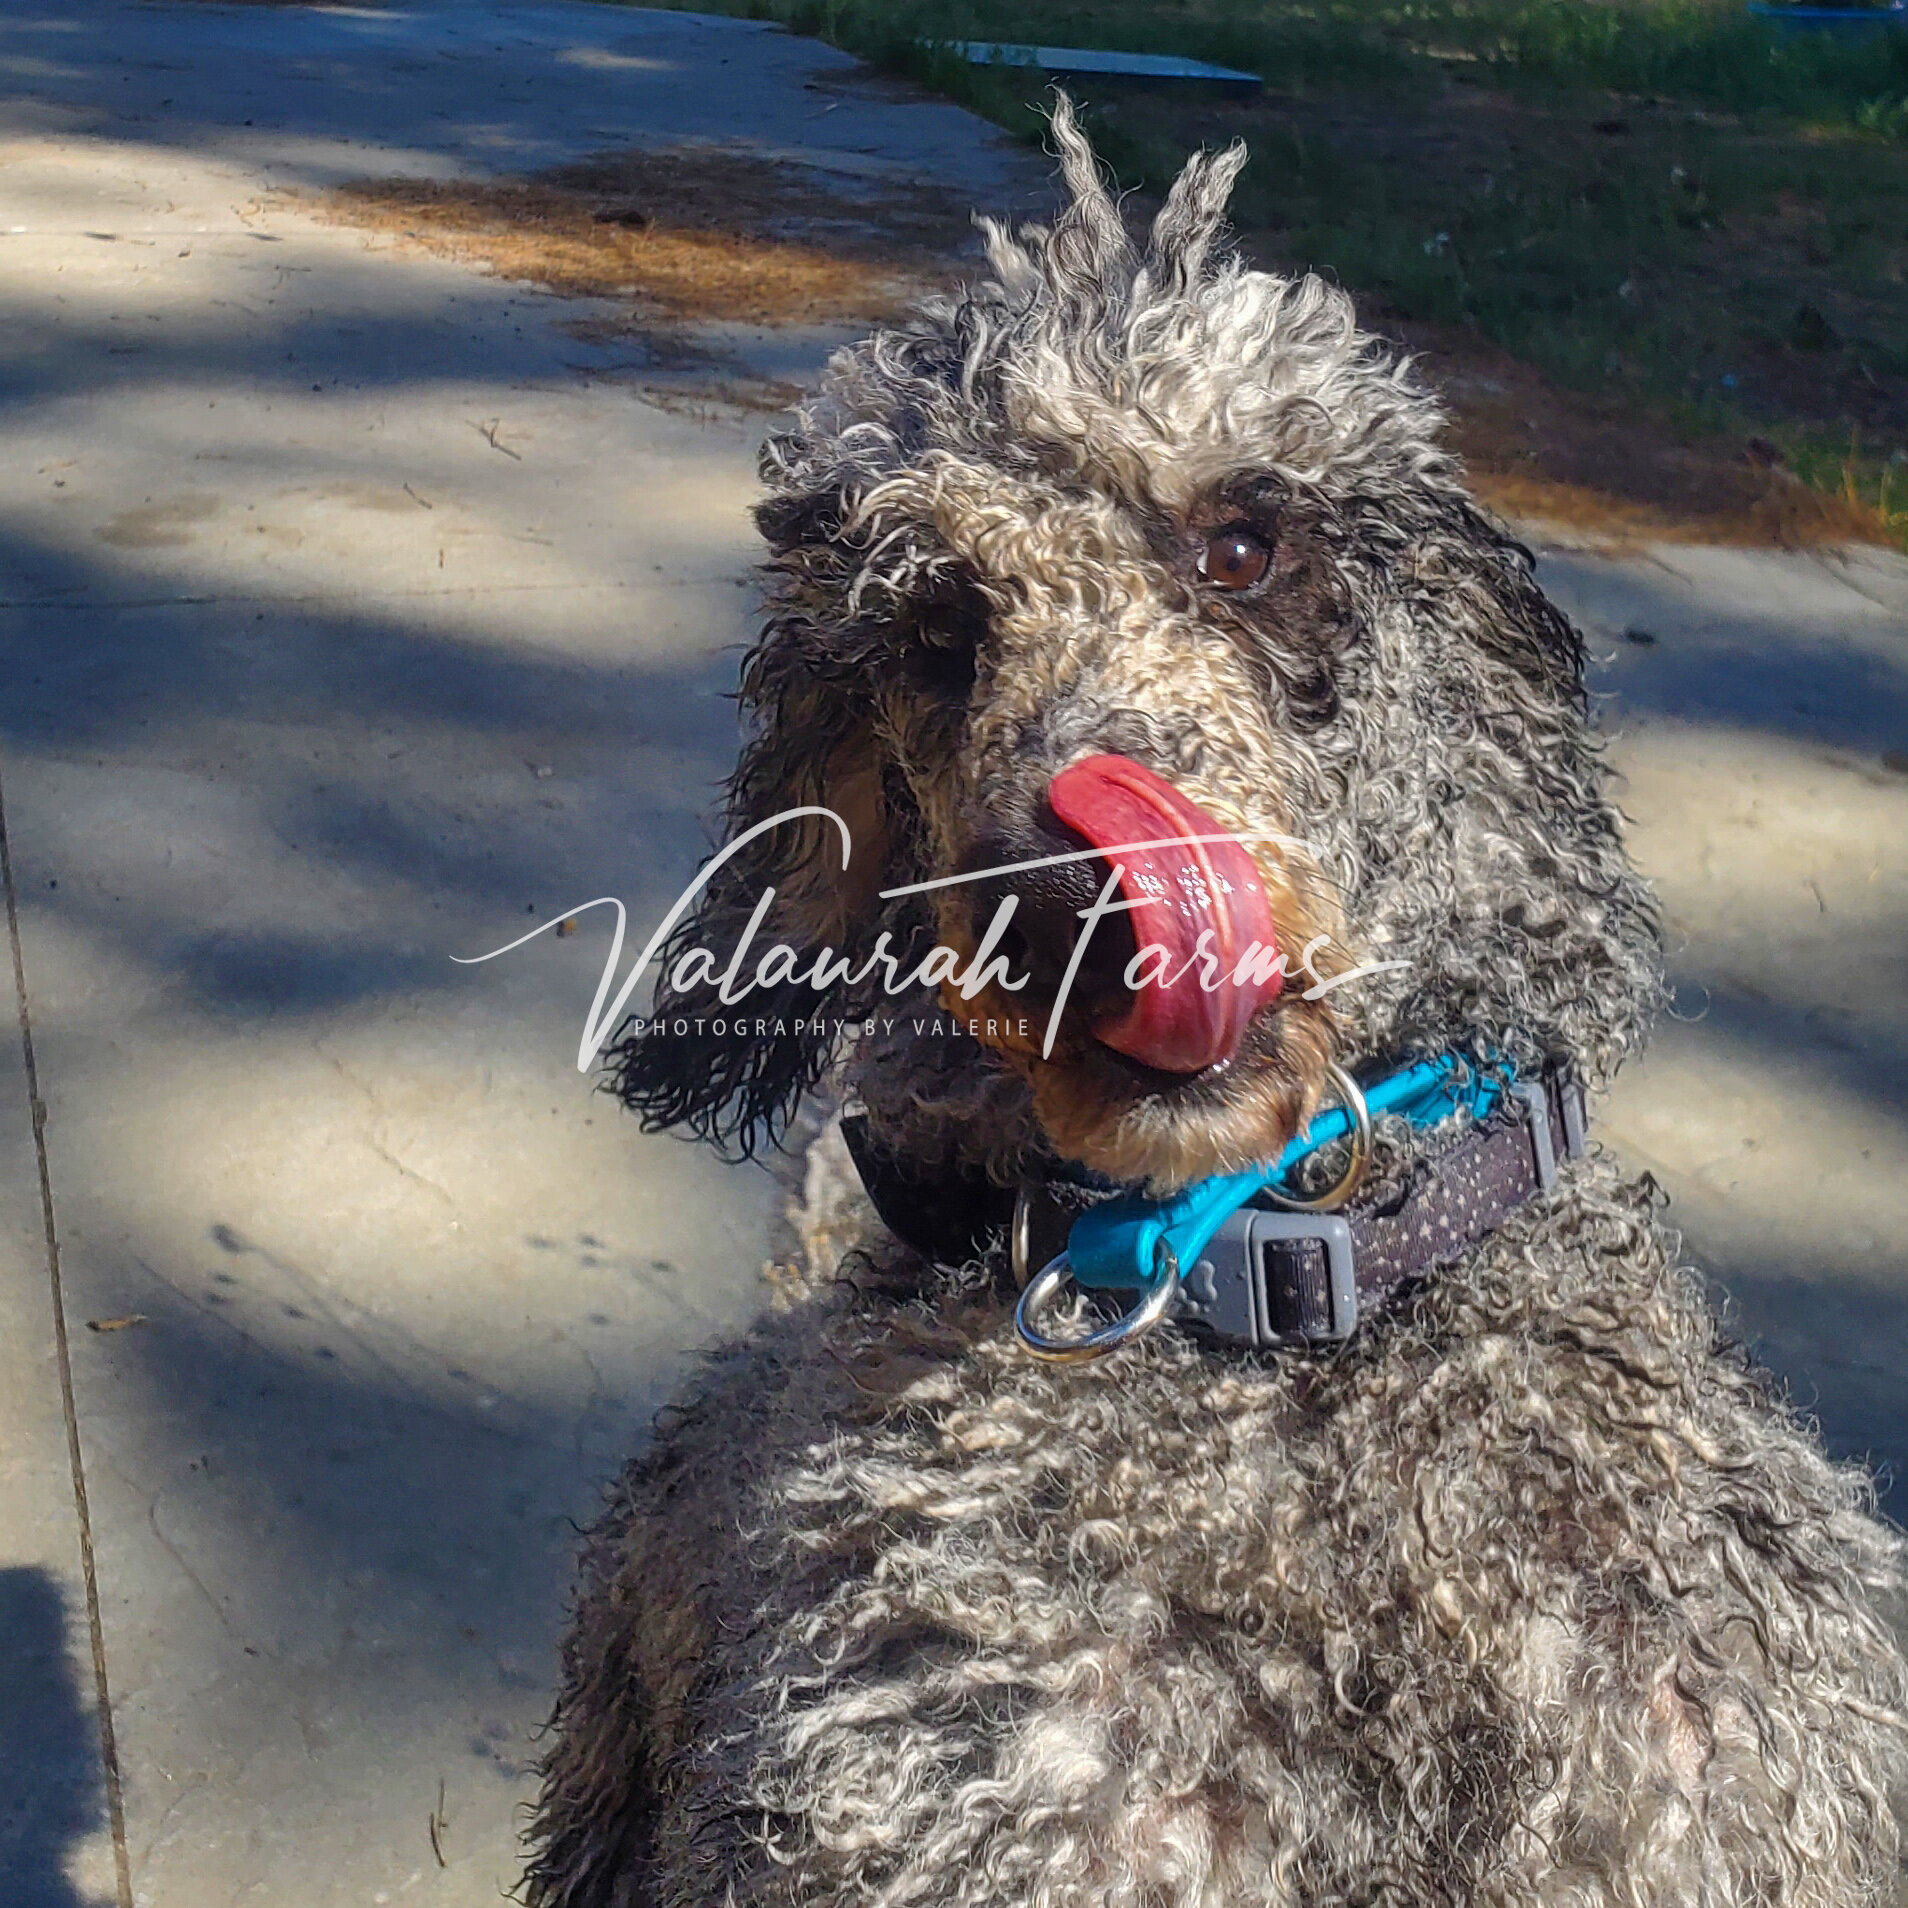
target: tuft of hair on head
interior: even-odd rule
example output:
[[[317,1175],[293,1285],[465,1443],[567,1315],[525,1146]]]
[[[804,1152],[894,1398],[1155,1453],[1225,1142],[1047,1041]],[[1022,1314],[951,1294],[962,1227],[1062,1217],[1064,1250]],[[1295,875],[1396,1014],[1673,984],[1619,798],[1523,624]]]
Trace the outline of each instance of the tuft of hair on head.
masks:
[[[1218,151],[1203,150],[1190,157],[1172,187],[1152,227],[1143,278],[1151,287],[1170,296],[1187,297],[1206,277],[1214,252],[1222,248],[1228,236],[1226,214],[1232,191],[1249,155],[1242,140]]]
[[[1051,225],[1027,224],[1015,230],[990,217],[977,217],[989,262],[1002,291],[1017,305],[1046,307],[1065,334],[1077,339],[1090,337],[1151,302],[1190,296],[1211,275],[1229,237],[1226,214],[1231,193],[1249,155],[1243,142],[1192,154],[1178,175],[1153,223],[1143,256],[1136,251],[1109,177],[1083,129],[1069,94],[1056,87],[1048,122],[1067,200]]]
[[[1088,139],[1079,126],[1069,96],[1057,89],[1050,122],[1069,202],[1053,225],[1044,248],[1047,280],[1063,315],[1080,330],[1095,329],[1105,318],[1111,297],[1132,280],[1132,250],[1121,214]]]

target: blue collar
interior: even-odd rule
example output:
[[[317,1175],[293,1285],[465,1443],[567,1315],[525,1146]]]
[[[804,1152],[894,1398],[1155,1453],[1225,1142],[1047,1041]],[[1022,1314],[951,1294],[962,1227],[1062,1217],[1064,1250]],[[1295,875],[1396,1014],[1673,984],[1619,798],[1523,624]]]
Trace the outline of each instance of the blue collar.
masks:
[[[1334,1107],[1317,1115],[1271,1164],[1201,1180],[1163,1201],[1131,1193],[1089,1208],[1074,1221],[1067,1250],[1073,1277],[1082,1286],[1121,1290],[1144,1289],[1152,1284],[1159,1242],[1167,1244],[1181,1269],[1190,1269],[1226,1219],[1260,1193],[1275,1187],[1296,1164],[1346,1134],[1354,1123],[1348,1108]],[[1487,1068],[1453,1054],[1404,1066],[1364,1091],[1370,1114],[1400,1116],[1416,1128],[1431,1128],[1463,1111],[1481,1120],[1497,1106],[1516,1079],[1514,1069],[1502,1060]]]

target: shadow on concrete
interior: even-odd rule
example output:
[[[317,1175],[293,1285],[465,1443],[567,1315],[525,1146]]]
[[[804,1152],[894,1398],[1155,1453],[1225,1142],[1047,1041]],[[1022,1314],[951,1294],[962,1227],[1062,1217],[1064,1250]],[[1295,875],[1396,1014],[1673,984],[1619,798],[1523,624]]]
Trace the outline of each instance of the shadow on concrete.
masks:
[[[1875,1471],[1885,1510],[1898,1521],[1908,1522],[1908,1495],[1900,1484],[1908,1465],[1908,1400],[1900,1375],[1908,1369],[1908,1310],[1899,1291],[1831,1274],[1800,1277],[1791,1263],[1733,1255],[1705,1267],[1726,1325],[1761,1364],[1781,1378],[1794,1410],[1815,1423],[1832,1456],[1864,1462]]]
[[[0,1566],[0,1880],[8,1908],[91,1908],[68,1878],[67,1869],[73,1844],[105,1826],[98,1725],[75,1683],[74,1664],[79,1661],[58,1582],[38,1568]]]
[[[1877,962],[1865,1000],[1852,1004],[1822,997],[1825,991],[1807,972],[1795,973],[1791,995],[1781,1000],[1720,981],[1712,985],[1672,968],[1676,1018],[1707,1031],[1738,1053],[1762,1053],[1787,1065],[1800,1062],[1824,1089],[1858,1098],[1883,1117],[1908,1121],[1908,982],[1899,955]],[[1897,946],[1908,947],[1908,918],[1873,932],[1879,943],[1890,930],[1900,935]]]
[[[17,8],[0,22],[0,57],[10,56],[0,113],[14,107],[35,132],[56,112],[83,136],[270,167],[275,180],[322,185],[365,173],[528,170],[618,145],[712,143],[799,158],[862,176],[899,173],[963,184],[985,210],[1034,204],[1008,140],[949,104],[888,86],[855,87],[853,112],[824,119],[814,91],[855,85],[862,71],[849,55],[760,21],[608,6],[475,0],[368,8],[153,7],[99,0],[84,8]]]
[[[1901,617],[1826,566],[1803,571],[1794,555],[1749,552],[1741,555],[1742,571],[1686,577],[1636,559],[1619,568],[1611,559],[1547,553],[1538,572],[1545,585],[1584,626],[1592,656],[1591,689],[1602,727],[1620,730],[1631,714],[1713,726],[1871,757],[1899,748],[1908,730],[1908,649]],[[1644,646],[1624,640],[1628,628],[1645,632]]]
[[[0,578],[31,576],[46,608],[0,610],[0,740],[35,990],[53,990],[58,948],[85,948],[129,985],[105,1017],[116,1030],[174,1017],[241,1037],[272,1022],[328,1029],[350,1014],[399,1025],[430,1000],[461,993],[487,1025],[520,1026],[539,971],[452,965],[521,933],[527,918],[615,891],[640,924],[649,899],[673,895],[707,843],[706,815],[734,754],[733,657],[645,658],[639,630],[624,653],[581,659],[556,643],[481,641],[403,622],[399,611],[244,599],[103,609],[126,573],[0,527]],[[102,1567],[148,1602],[114,1648],[118,1695],[172,1715],[190,1705],[204,1741],[244,1740],[258,1710],[293,1717],[306,1742],[414,1743],[420,1825],[446,1778],[455,1825],[509,1822],[556,1676],[555,1629],[571,1578],[576,1532],[677,1378],[683,1341],[719,1335],[694,1293],[655,1298],[676,1274],[648,1239],[524,1241],[525,1282],[548,1281],[535,1335],[551,1341],[538,1396],[511,1395],[216,1216],[197,1255],[158,1246],[137,1214],[117,1233],[112,1187],[99,1188],[85,1280],[139,1327],[84,1340],[89,1450],[101,1475]],[[32,1796],[15,1861],[0,1852],[3,1908],[87,1908],[59,1883],[59,1851],[97,1817],[97,1797],[53,1785],[90,1726],[69,1688],[13,1692],[7,1679],[61,1666],[37,1646],[8,1663],[16,1635],[60,1635],[50,1585],[0,1574],[0,1772],[0,1796]],[[175,1696],[144,1638],[190,1631],[217,1603],[221,1678]],[[547,966],[565,1017],[587,1006],[595,963]],[[163,1554],[135,1578],[112,1533],[151,1529]],[[90,1115],[111,1116],[95,1050],[79,1055]],[[586,1268],[607,1309],[585,1314],[563,1282],[569,1265]],[[72,1084],[53,1029],[43,1045],[53,1097]],[[576,1078],[566,1116],[589,1106],[591,1082]],[[450,1259],[431,1271],[453,1292],[460,1267]],[[381,1224],[371,1198],[345,1226]]]
[[[113,607],[141,583],[125,556],[59,548],[0,522],[0,599],[29,606],[0,608],[0,742],[35,992],[56,990],[60,949],[80,949],[127,985],[99,1014],[102,1028],[217,1021],[219,1038],[287,1022],[327,1030],[354,1012],[397,1029],[433,998],[462,994],[474,1019],[507,1035],[552,1001],[581,1018],[595,970],[581,958],[472,969],[451,964],[521,933],[527,919],[609,892],[660,915],[707,843],[705,817],[734,755],[733,659],[664,643],[574,654],[559,611],[548,641],[479,639],[405,620],[405,606],[219,599],[216,564],[204,597]],[[550,1340],[538,1397],[501,1395],[442,1350],[364,1312],[217,1216],[198,1255],[159,1248],[141,1214],[129,1214],[121,1245],[94,1239],[84,1279],[140,1325],[83,1341],[89,1458],[100,1474],[102,1566],[137,1612],[114,1637],[116,1694],[144,1709],[149,1743],[190,1713],[198,1740],[223,1747],[292,1717],[317,1768],[344,1768],[348,1742],[415,1744],[413,1821],[424,1825],[447,1777],[455,1837],[512,1819],[555,1679],[554,1632],[572,1572],[575,1532],[674,1381],[683,1340],[717,1333],[690,1293],[666,1308],[653,1295],[674,1270],[638,1253],[651,1240],[526,1242],[525,1281],[547,1280],[535,1336]],[[61,1852],[98,1819],[98,1796],[61,1772],[96,1740],[65,1675],[54,1587],[16,1571],[0,1574],[0,1896],[4,1908],[87,1908],[60,1879]],[[111,1059],[82,1046],[77,1071],[90,1118],[111,1120]],[[51,1026],[41,1054],[54,1100],[76,1083]],[[585,1266],[607,1309],[583,1316],[563,1274]],[[370,1193],[340,1224],[376,1236],[382,1217]],[[206,1676],[186,1690],[153,1635]],[[211,1606],[221,1635],[196,1657],[191,1640]],[[73,1201],[112,1219],[110,1183]],[[725,585],[721,601],[746,633],[747,598]],[[591,1082],[573,1078],[566,1116],[589,1108]],[[451,1294],[459,1266],[431,1267]],[[0,406],[0,442],[18,415]]]
[[[328,1303],[322,1287],[220,1223],[196,1263],[129,1261],[105,1270],[146,1322],[95,1347],[93,1384],[114,1396],[114,1413],[90,1426],[90,1445],[120,1478],[143,1470],[143,1520],[191,1571],[176,1584],[148,1576],[141,1596],[180,1597],[192,1581],[216,1598],[221,1628],[244,1648],[243,1681],[208,1678],[190,1699],[213,1737],[244,1736],[257,1706],[284,1711],[316,1755],[346,1741],[414,1743],[413,1804],[422,1823],[440,1777],[448,1777],[453,1803],[503,1821],[529,1778],[557,1673],[556,1626],[572,1581],[578,1534],[677,1381],[683,1354],[665,1344],[646,1362],[626,1356],[627,1316],[568,1320],[562,1332],[619,1376],[566,1397],[502,1395],[392,1325]],[[143,1670],[148,1681],[166,1678],[163,1658]],[[560,1275],[563,1248],[552,1242],[551,1273]]]
[[[1614,701],[1609,724],[1620,727],[1624,713],[1634,711],[1871,754],[1899,747],[1908,730],[1908,641],[1892,656],[1813,639],[1772,617],[1764,627],[1742,630],[1733,618],[1730,639],[1710,635],[1685,650],[1667,637],[1651,655],[1649,668],[1609,672],[1596,686]]]
[[[34,607],[0,607],[0,756],[66,778],[67,795],[17,842],[24,910],[108,946],[181,1006],[221,1017],[320,1014],[394,993],[493,986],[493,974],[451,964],[522,933],[528,919],[615,892],[636,911],[671,897],[710,844],[709,819],[736,746],[732,657],[646,658],[640,620],[623,655],[597,662],[527,643],[470,640],[380,616],[242,599],[105,608],[120,578],[69,552],[0,530],[0,598],[23,572],[39,580]],[[214,914],[190,878],[168,884],[162,870],[186,847],[270,870],[273,885],[228,892]],[[736,637],[748,629],[746,599],[737,596]]]

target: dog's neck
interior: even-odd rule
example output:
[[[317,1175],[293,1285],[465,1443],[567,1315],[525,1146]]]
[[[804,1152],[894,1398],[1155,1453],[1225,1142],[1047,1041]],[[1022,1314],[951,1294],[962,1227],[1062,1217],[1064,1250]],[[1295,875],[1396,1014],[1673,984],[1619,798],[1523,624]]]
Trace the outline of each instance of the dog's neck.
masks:
[[[1174,1309],[1182,1321],[1221,1341],[1259,1350],[1340,1340],[1405,1285],[1482,1241],[1507,1214],[1554,1188],[1561,1165],[1586,1149],[1582,1090],[1566,1070],[1553,1066],[1536,1082],[1448,1057],[1389,1072],[1366,1093],[1344,1080],[1357,1112],[1325,1117],[1264,1172],[1216,1176],[1161,1201],[1060,1161],[1036,1158],[1013,1188],[958,1162],[936,1170],[888,1150],[864,1113],[845,1116],[842,1131],[872,1202],[888,1228],[927,1259],[952,1267],[1004,1255],[1020,1283],[1066,1259],[1068,1276],[1106,1291],[1131,1291],[1163,1277],[1179,1287]],[[1346,1199],[1310,1196],[1290,1177],[1339,1135],[1353,1133],[1352,1170],[1330,1169]]]

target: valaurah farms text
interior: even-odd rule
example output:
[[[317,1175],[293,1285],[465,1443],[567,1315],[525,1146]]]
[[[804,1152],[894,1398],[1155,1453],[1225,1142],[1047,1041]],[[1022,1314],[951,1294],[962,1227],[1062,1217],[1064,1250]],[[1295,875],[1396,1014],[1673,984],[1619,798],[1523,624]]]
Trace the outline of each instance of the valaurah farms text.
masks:
[[[1014,995],[1030,985],[1029,974],[1015,975],[1000,947],[1017,907],[1016,895],[1002,897],[971,956],[939,943],[906,968],[883,930],[872,951],[856,961],[829,948],[810,953],[779,942],[757,949],[756,941],[777,894],[766,886],[733,949],[688,948],[677,955],[664,979],[675,995],[712,987],[721,1006],[740,1010],[756,990],[806,983],[820,996],[875,980],[890,998],[938,988],[972,1002],[990,987]],[[811,818],[831,822],[841,835],[843,871],[851,863],[852,837],[844,818],[824,806],[799,806],[759,822],[727,843],[687,884],[617,988],[628,914],[615,896],[579,904],[485,955],[450,958],[468,966],[495,959],[598,907],[615,911],[615,933],[578,1047],[577,1070],[587,1072],[626,1013],[632,993],[712,877],[755,838],[776,828]],[[1300,846],[1281,836],[1227,834],[1138,842],[992,867],[881,891],[884,900],[1079,860],[1107,860],[1110,870],[1095,902],[1077,912],[1082,925],[1045,1022],[1042,1053],[1050,1055],[1067,1001],[1096,929],[1106,917],[1155,905],[1152,898],[1122,896],[1119,854],[1223,841],[1269,841]],[[1207,929],[1177,964],[1167,946],[1140,941],[1122,976],[1129,992],[1194,984],[1209,994],[1231,985],[1262,991],[1294,971],[1282,949],[1253,940],[1230,962],[1222,960]],[[737,1014],[668,1015],[644,1020],[634,1029],[761,1038],[825,1031],[834,1034],[890,1032],[898,1021],[875,1016],[793,1019]],[[1322,978],[1313,962],[1331,938],[1321,933],[1305,943],[1294,965],[1309,982],[1301,997],[1312,1001],[1359,978],[1408,966],[1402,961],[1368,963]],[[936,1030],[982,1038],[1030,1038],[1031,1018],[954,1018],[914,1023],[916,1032]]]

